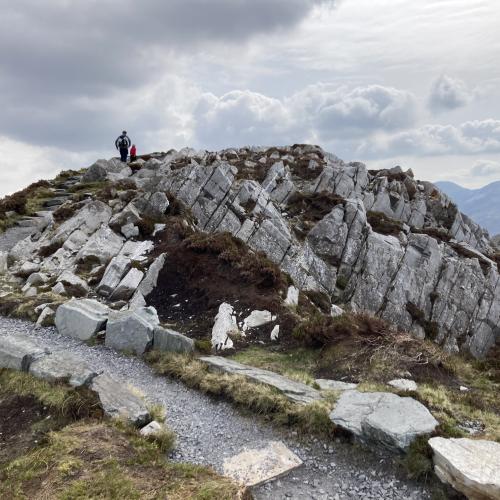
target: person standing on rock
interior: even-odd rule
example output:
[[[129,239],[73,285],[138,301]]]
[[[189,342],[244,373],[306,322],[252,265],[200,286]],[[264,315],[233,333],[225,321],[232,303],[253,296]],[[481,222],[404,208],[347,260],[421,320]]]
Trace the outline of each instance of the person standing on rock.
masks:
[[[127,135],[127,131],[123,131],[121,135],[116,139],[115,144],[116,148],[120,151],[121,161],[126,163],[128,154],[128,150],[131,144],[131,140],[130,139]]]
[[[135,162],[137,158],[137,150],[135,144],[133,144],[130,150],[130,160],[131,162]]]

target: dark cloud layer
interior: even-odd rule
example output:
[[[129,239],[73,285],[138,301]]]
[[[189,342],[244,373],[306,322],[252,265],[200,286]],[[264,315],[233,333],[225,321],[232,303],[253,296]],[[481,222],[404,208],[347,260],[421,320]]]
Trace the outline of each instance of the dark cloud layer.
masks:
[[[168,68],[165,62],[175,54],[188,54],[198,50],[208,50],[211,44],[239,44],[256,35],[294,26],[308,15],[315,5],[334,2],[330,0],[149,0],[140,2],[133,0],[54,0],[43,2],[36,0],[0,0],[2,27],[0,31],[0,103],[3,112],[0,116],[0,134],[36,144],[49,144],[67,148],[81,148],[100,147],[99,139],[104,132],[121,127],[126,114],[120,111],[120,96],[132,91],[141,92],[146,85],[161,77]],[[146,110],[142,120],[150,126],[158,126],[159,113],[154,110]],[[101,105],[101,99],[114,105],[114,109]],[[124,108],[128,101],[123,97]]]

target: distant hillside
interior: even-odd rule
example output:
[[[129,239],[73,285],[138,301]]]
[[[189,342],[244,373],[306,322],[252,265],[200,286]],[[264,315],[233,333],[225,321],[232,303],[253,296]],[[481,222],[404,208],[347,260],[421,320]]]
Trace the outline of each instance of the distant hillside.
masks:
[[[492,236],[500,233],[500,181],[494,182],[480,189],[470,189],[464,188],[452,182],[437,182],[436,185],[456,202],[462,212],[469,216],[478,223],[488,230]]]

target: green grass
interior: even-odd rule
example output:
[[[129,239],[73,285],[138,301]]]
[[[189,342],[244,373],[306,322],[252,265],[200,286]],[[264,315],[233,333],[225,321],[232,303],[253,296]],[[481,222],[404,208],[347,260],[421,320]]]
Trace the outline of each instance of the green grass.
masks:
[[[315,382],[314,372],[317,366],[317,361],[320,354],[318,350],[303,348],[294,349],[286,352],[272,351],[262,347],[250,347],[229,357],[238,362],[259,368],[266,369],[283,375],[291,379],[314,386]]]
[[[86,415],[93,415],[101,413],[99,404],[95,395],[86,389],[77,390],[64,384],[54,384],[41,380],[37,379],[26,373],[5,369],[0,369],[0,394],[15,394],[21,396],[32,396],[61,415],[81,415],[82,411]]]

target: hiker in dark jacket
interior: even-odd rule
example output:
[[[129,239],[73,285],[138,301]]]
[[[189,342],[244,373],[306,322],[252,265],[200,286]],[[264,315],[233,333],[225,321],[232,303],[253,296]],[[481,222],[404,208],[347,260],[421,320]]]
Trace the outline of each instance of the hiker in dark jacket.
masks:
[[[122,163],[127,161],[128,152],[128,148],[131,146],[131,141],[128,137],[126,131],[123,131],[121,135],[116,139],[115,144],[116,148],[119,149]]]

